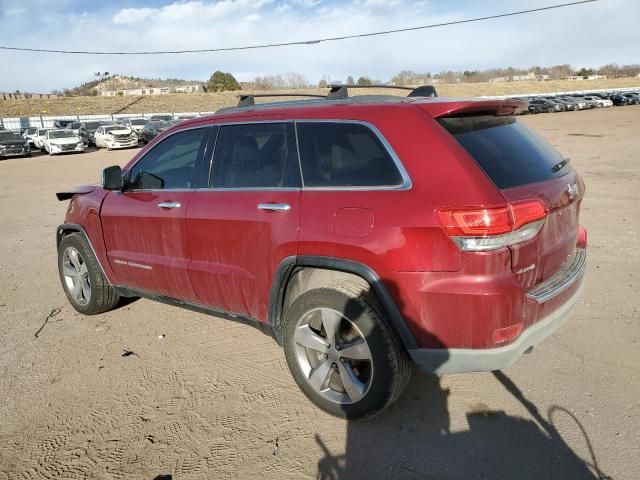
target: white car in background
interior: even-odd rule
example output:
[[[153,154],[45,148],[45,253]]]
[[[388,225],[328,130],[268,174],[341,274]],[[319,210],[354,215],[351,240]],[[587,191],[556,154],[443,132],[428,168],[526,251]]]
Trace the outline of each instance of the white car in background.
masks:
[[[37,134],[38,130],[37,128],[33,127],[29,127],[24,129],[23,128],[22,134],[26,141],[27,140],[30,145],[30,146],[35,148],[35,138]]]
[[[613,106],[613,102],[609,99],[604,99],[600,97],[596,96],[585,96],[581,98],[583,98],[590,101],[596,102],[598,107],[600,108]]]
[[[150,120],[143,118],[124,118],[119,120],[118,122],[127,127],[132,129],[139,137],[144,127]]]
[[[50,155],[63,153],[80,152],[84,152],[84,144],[81,138],[71,130],[64,128],[66,129],[56,129],[48,130],[43,141],[43,149]]]
[[[35,148],[39,149],[40,150],[44,150],[44,140],[49,129],[47,128],[39,128],[33,138],[33,140]]]
[[[94,142],[97,148],[105,148],[108,150],[134,147],[138,145],[138,137],[132,129],[119,124],[110,124],[108,125],[100,126],[96,131],[94,135]]]

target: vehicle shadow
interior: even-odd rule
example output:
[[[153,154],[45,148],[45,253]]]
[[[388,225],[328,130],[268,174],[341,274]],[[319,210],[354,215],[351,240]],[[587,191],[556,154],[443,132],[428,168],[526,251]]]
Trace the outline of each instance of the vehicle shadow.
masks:
[[[599,469],[588,435],[576,417],[570,414],[581,430],[591,455],[590,463],[580,458],[564,440],[551,421],[545,418],[509,377],[501,371],[493,372],[495,379],[524,406],[532,419],[509,415],[505,411],[482,404],[472,405],[466,415],[468,430],[452,431],[448,404],[449,390],[442,387],[439,376],[424,374],[416,369],[405,393],[396,404],[373,419],[347,422],[345,453],[334,454],[317,434],[316,441],[324,454],[318,462],[317,478],[321,480],[401,479],[608,479]],[[552,407],[549,412],[550,419],[557,412],[570,413],[561,407]],[[353,305],[345,305],[345,311],[353,311]]]

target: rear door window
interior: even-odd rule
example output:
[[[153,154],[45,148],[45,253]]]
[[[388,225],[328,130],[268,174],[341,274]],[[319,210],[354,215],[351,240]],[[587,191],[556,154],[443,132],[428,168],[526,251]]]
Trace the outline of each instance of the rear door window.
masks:
[[[290,121],[281,123],[264,123],[229,125],[221,126],[215,148],[212,172],[211,186],[215,188],[268,188],[295,187],[299,186],[299,168],[297,163],[294,127]]]
[[[297,127],[301,167],[305,187],[367,187],[398,186],[403,183],[403,178],[389,152],[376,135],[369,127],[358,123],[338,122],[298,122]]]
[[[570,171],[568,161],[546,141],[533,131],[511,116],[471,116],[439,118],[438,122],[450,133],[471,156],[498,188],[503,189],[545,181],[564,175]]]

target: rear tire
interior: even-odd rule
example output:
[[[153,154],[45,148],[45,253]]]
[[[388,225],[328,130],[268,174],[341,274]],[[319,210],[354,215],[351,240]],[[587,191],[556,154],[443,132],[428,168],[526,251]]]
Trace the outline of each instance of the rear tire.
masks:
[[[73,308],[84,315],[93,315],[105,312],[114,308],[119,304],[120,297],[110,285],[105,277],[89,243],[81,233],[73,233],[63,238],[58,249],[58,268],[61,282],[66,295]]]
[[[374,416],[389,406],[401,396],[411,377],[413,365],[406,351],[387,322],[382,308],[376,298],[363,286],[354,282],[346,281],[330,288],[312,289],[300,295],[288,309],[283,320],[283,342],[286,359],[294,380],[309,399],[319,407],[332,415],[349,419],[366,418]]]

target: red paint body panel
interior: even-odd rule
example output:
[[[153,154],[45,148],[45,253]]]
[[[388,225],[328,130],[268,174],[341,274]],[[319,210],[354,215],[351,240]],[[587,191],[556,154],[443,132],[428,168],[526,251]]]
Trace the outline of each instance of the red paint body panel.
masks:
[[[209,190],[196,191],[188,209],[187,224],[192,260],[188,271],[200,303],[215,306],[226,311],[246,314],[266,323],[271,285],[275,271],[282,260],[297,253],[296,244],[299,216],[300,190],[293,189],[284,191],[221,190],[217,191]],[[280,212],[259,210],[257,206],[262,203],[283,203],[290,206],[290,210]]]
[[[109,264],[114,273],[117,284],[173,297],[188,301],[196,301],[196,296],[188,275],[190,256],[187,234],[185,216],[189,202],[193,194],[191,191],[138,191],[136,192],[110,192],[104,200],[101,213],[103,231]],[[159,202],[177,202],[181,204],[181,208],[167,209],[158,207]]]

